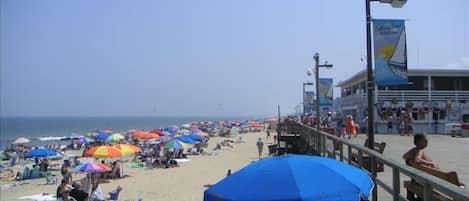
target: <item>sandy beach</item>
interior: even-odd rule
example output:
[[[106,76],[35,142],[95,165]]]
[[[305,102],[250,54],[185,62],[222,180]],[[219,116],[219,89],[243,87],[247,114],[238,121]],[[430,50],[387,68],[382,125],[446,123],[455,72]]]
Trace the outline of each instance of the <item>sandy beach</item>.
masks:
[[[189,156],[190,161],[182,164],[178,168],[159,169],[130,168],[124,164],[124,173],[130,177],[110,181],[100,185],[104,193],[112,191],[119,185],[123,187],[119,200],[136,200],[140,197],[144,200],[199,201],[203,200],[204,184],[214,184],[225,176],[229,168],[234,172],[246,165],[257,160],[257,149],[255,145],[256,140],[261,136],[265,143],[264,156],[268,156],[266,146],[273,143],[273,139],[265,140],[265,132],[241,135],[245,143],[234,144],[234,148],[225,147],[214,156]],[[468,156],[469,138],[453,138],[442,135],[429,135],[429,143],[428,152],[443,170],[453,170],[458,173],[460,180],[466,183],[469,181],[469,161]],[[28,184],[17,186],[1,191],[1,201],[19,200],[21,196],[33,195],[44,192],[55,193],[56,185],[44,185],[46,179],[38,179],[34,180],[27,180]],[[388,142],[384,154],[400,162],[402,153],[412,146],[412,136],[377,135],[375,140]],[[377,175],[384,180],[391,179],[391,171],[386,167],[384,172]],[[210,149],[225,138],[215,137],[208,142]],[[379,189],[380,200],[392,200],[391,196]],[[361,135],[351,141],[361,145],[366,136]],[[74,180],[82,178],[83,174],[74,174]],[[1,186],[13,183],[2,181]],[[402,176],[401,181],[407,180],[407,176]]]
[[[213,156],[189,156],[190,161],[180,164],[180,167],[165,169],[155,169],[131,168],[124,164],[124,174],[130,176],[120,179],[112,180],[108,183],[100,184],[104,193],[110,192],[120,185],[123,189],[118,200],[127,200],[131,201],[140,198],[147,200],[198,201],[203,199],[204,184],[214,184],[225,176],[229,168],[234,172],[251,162],[257,160],[257,149],[255,143],[259,137],[262,137],[265,143],[264,154],[267,155],[267,145],[273,143],[273,139],[265,140],[266,133],[262,132],[260,133],[250,133],[241,135],[245,143],[235,143],[233,148],[222,147],[218,154]],[[56,185],[44,185],[46,179],[42,178],[33,180],[26,180],[26,184],[15,186],[5,190],[1,190],[0,196],[2,201],[22,200],[18,197],[33,195],[45,192],[51,194],[55,194],[56,189]],[[214,148],[216,144],[227,138],[214,137],[209,140],[209,149]],[[80,179],[85,175],[81,174],[74,174],[74,180]],[[11,184],[15,182],[0,181],[1,186]],[[60,178],[60,172],[57,173]]]

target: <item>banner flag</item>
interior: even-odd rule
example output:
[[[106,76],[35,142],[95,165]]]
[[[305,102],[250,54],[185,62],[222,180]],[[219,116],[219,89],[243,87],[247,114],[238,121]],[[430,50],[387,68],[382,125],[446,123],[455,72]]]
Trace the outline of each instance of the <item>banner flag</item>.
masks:
[[[307,114],[308,114],[312,113],[314,106],[313,108],[314,100],[314,95],[315,95],[313,91],[305,91],[304,109],[304,113]]]
[[[407,69],[407,58],[406,37],[404,20],[374,19],[373,22],[373,31],[374,51],[375,77],[376,85],[380,86],[397,85],[401,85],[408,84]]]
[[[332,106],[333,104],[333,79],[331,78],[320,78],[319,81],[319,100],[320,106]]]

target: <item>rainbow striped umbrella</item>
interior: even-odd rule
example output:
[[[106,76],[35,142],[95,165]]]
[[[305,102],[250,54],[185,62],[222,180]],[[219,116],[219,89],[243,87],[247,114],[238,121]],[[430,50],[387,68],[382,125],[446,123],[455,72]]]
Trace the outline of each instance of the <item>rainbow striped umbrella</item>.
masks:
[[[89,150],[85,152],[84,156],[87,157],[106,158],[110,158],[121,157],[125,154],[122,151],[114,147],[110,146],[96,146],[98,147],[94,147]]]
[[[110,167],[100,163],[89,162],[87,163],[76,166],[73,170],[76,173],[81,173],[102,172],[107,172],[113,170]]]
[[[129,144],[117,144],[119,145],[115,145],[112,147],[119,149],[122,153],[123,151],[124,155],[134,154],[138,152],[141,152],[141,149],[137,146]]]
[[[169,149],[180,150],[182,149],[187,150],[191,147],[191,145],[180,141],[178,140],[172,140],[167,143],[166,143],[164,147]]]

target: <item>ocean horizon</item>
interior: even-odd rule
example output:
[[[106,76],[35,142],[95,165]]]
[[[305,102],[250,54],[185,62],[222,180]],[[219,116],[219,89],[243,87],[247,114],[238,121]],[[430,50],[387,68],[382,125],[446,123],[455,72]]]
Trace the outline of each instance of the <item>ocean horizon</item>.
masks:
[[[6,117],[0,117],[0,143],[4,145],[10,144],[13,140],[19,137],[25,137],[30,139],[32,145],[42,145],[50,143],[52,141],[40,141],[39,137],[53,137],[76,136],[84,135],[97,129],[110,129],[115,132],[120,133],[124,133],[131,129],[142,129],[149,130],[175,125],[179,125],[196,121],[209,121],[232,120],[262,119],[267,117],[257,116],[10,116]]]

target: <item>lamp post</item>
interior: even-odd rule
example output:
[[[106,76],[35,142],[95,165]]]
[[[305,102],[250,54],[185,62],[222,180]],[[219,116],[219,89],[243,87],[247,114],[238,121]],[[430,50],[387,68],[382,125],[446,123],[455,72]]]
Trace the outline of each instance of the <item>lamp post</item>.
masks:
[[[394,8],[399,8],[403,7],[407,0],[365,0],[366,6],[366,36],[367,58],[367,89],[368,123],[367,121],[368,127],[368,148],[373,150],[374,142],[374,100],[373,93],[375,85],[374,80],[372,65],[371,30],[371,12],[370,5],[371,1],[378,1],[381,3],[389,3]],[[376,174],[375,166],[374,157],[371,157],[369,161],[369,165],[372,176],[373,181],[375,182]],[[372,201],[377,201],[377,188],[373,188]]]
[[[319,55],[320,54],[316,53],[313,56],[314,61],[315,59],[315,71],[316,91],[316,128],[319,133],[320,129],[320,114],[319,87],[319,68],[323,67],[328,68],[332,68],[333,66],[332,64],[328,64],[326,60],[325,64],[319,64]],[[321,148],[321,144],[319,135],[316,135],[316,140],[315,138],[316,146],[316,151]]]

